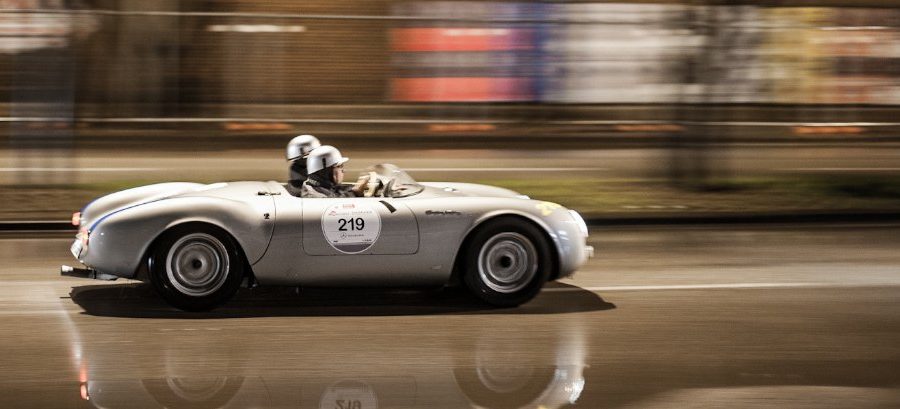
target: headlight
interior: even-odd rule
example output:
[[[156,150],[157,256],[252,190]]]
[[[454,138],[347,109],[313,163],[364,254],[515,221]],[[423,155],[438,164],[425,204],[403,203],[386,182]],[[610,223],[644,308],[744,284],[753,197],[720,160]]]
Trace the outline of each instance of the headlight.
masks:
[[[588,228],[585,220],[581,217],[579,213],[573,210],[568,210],[571,216],[578,226],[583,236],[588,237]]]

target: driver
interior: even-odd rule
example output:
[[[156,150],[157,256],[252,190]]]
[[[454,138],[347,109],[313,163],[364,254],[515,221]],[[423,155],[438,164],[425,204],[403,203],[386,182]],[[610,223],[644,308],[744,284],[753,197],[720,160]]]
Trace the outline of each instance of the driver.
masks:
[[[341,155],[340,151],[333,146],[323,145],[312,150],[306,158],[306,167],[309,174],[302,186],[301,197],[309,198],[362,197],[369,179],[368,175],[362,175],[352,187],[340,184],[344,181],[344,173],[343,164],[349,160]]]
[[[286,187],[290,194],[294,196],[301,196],[303,183],[308,177],[306,161],[309,152],[321,145],[320,141],[312,135],[300,135],[294,138],[288,143],[286,151],[286,158],[289,163],[289,179]]]

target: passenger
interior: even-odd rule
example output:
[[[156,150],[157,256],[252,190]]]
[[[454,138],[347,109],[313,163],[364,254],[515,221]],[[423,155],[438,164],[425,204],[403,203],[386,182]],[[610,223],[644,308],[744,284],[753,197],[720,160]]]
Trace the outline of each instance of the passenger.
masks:
[[[307,180],[303,184],[301,197],[309,198],[362,197],[369,179],[368,175],[362,175],[354,186],[341,185],[344,179],[344,171],[343,166],[349,159],[342,156],[339,150],[330,145],[324,145],[312,150],[309,154],[306,161],[306,167],[309,173]]]
[[[306,159],[310,151],[322,145],[320,141],[312,135],[299,135],[291,140],[287,145],[286,154],[286,158],[289,163],[289,179],[286,187],[290,194],[294,196],[301,196],[303,183],[308,177],[306,165]]]

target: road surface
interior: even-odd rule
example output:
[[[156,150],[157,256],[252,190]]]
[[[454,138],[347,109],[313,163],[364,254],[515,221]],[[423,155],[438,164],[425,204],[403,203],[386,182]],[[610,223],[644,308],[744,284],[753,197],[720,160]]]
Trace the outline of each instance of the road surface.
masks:
[[[704,408],[708,407],[887,408],[900,406],[900,230],[897,225],[834,225],[826,226],[693,227],[592,229],[591,241],[598,255],[571,279],[549,285],[534,301],[517,309],[487,309],[460,291],[398,291],[261,289],[242,290],[234,301],[209,314],[189,314],[170,309],[146,287],[130,282],[101,282],[58,276],[58,265],[73,262],[67,252],[69,237],[0,237],[0,255],[6,262],[0,269],[0,407],[297,407],[310,408],[517,407]]]

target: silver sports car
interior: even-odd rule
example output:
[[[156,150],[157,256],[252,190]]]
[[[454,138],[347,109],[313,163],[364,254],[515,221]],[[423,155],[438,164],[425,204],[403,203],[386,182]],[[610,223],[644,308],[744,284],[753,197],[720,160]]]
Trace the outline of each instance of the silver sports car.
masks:
[[[170,304],[183,310],[208,310],[227,301],[243,285],[361,287],[432,287],[462,283],[483,301],[498,306],[516,306],[534,298],[546,281],[569,276],[593,254],[593,248],[586,245],[587,227],[580,214],[554,203],[534,200],[507,189],[467,183],[417,182],[395,165],[373,166],[364,198],[302,198],[293,196],[278,182],[164,183],[134,188],[101,197],[73,215],[73,223],[81,227],[70,252],[87,268],[62,267],[62,275],[111,280],[119,277],[149,281]]]

